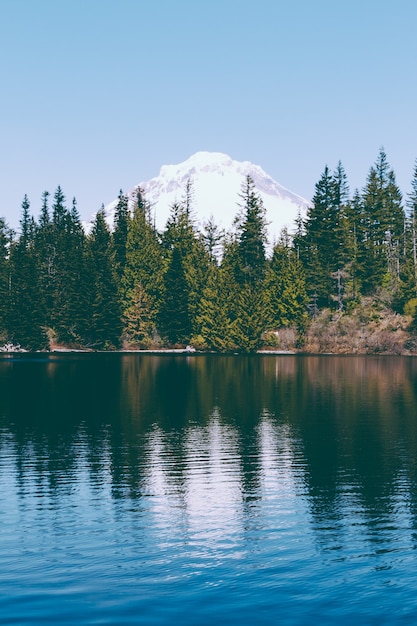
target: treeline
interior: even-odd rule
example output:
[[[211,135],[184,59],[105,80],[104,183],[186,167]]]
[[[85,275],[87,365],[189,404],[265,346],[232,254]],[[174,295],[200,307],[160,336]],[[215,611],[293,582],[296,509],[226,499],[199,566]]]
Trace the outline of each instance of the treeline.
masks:
[[[299,224],[294,244],[305,271],[311,308],[336,306],[340,309],[354,306],[363,295],[380,296],[398,312],[403,312],[405,305],[416,297],[417,271],[416,248],[417,168],[416,162],[411,192],[406,203],[406,212],[401,193],[396,183],[394,171],[390,168],[385,152],[381,150],[375,163],[370,169],[365,186],[361,193],[357,189],[351,198],[346,175],[340,161],[334,173],[326,167],[316,187],[314,197],[305,222]]]
[[[1,339],[31,350],[48,349],[52,344],[95,349],[144,348],[190,344],[199,349],[253,351],[264,345],[274,345],[277,330],[287,327],[296,328],[301,343],[309,320],[320,308],[328,307],[344,311],[354,307],[365,294],[385,298],[396,311],[415,310],[417,291],[417,265],[415,219],[417,207],[417,164],[406,211],[385,153],[381,150],[375,165],[371,167],[365,188],[350,196],[346,174],[341,164],[332,172],[326,167],[320,179],[305,219],[298,218],[294,236],[284,232],[272,248],[267,248],[267,226],[264,206],[251,178],[247,177],[240,196],[240,208],[231,231],[224,234],[211,219],[198,231],[193,215],[191,181],[186,186],[183,201],[172,206],[170,217],[163,232],[157,232],[153,222],[151,209],[140,187],[133,207],[129,206],[128,196],[120,192],[111,229],[107,225],[104,208],[98,211],[88,233],[83,230],[75,200],[69,208],[59,186],[52,199],[45,191],[38,219],[33,218],[27,196],[23,201],[19,235],[15,236],[0,220],[0,319]]]

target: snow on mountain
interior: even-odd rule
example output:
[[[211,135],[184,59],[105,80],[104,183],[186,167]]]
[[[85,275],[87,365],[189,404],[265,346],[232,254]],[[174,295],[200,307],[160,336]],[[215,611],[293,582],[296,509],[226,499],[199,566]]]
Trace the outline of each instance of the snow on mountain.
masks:
[[[230,227],[239,210],[240,194],[247,175],[251,176],[265,207],[270,241],[276,239],[284,226],[288,227],[289,231],[293,230],[298,213],[304,216],[309,202],[282,186],[274,180],[260,167],[248,161],[240,162],[233,160],[226,154],[214,152],[198,152],[180,164],[162,166],[158,176],[140,184],[128,192],[131,203],[135,200],[137,187],[141,187],[145,193],[145,198],[150,202],[155,219],[156,226],[160,231],[164,228],[170,213],[170,207],[176,202],[180,202],[184,199],[187,180],[192,182],[192,206],[198,225],[202,226],[212,215],[217,224],[226,229]],[[117,199],[106,207],[106,212],[109,222],[113,222],[114,210],[117,204]]]

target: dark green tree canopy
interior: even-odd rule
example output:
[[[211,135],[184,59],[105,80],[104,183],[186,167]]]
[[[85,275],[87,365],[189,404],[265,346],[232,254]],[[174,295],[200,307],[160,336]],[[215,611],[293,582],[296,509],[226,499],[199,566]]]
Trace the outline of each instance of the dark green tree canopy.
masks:
[[[297,328],[304,333],[307,313],[325,307],[342,312],[355,306],[363,296],[370,296],[400,312],[411,311],[417,296],[417,160],[415,165],[405,212],[401,193],[383,148],[368,174],[364,188],[350,195],[346,173],[340,161],[333,172],[326,166],[315,187],[315,192],[305,217],[300,212],[293,227],[282,236],[271,252],[267,247],[267,225],[262,200],[251,177],[246,177],[240,196],[240,209],[232,231],[224,235],[211,218],[200,231],[193,213],[193,188],[191,179],[187,181],[182,200],[171,207],[171,215],[162,233],[156,230],[150,206],[142,189],[138,188],[136,200],[130,207],[128,196],[121,191],[116,205],[112,230],[108,225],[104,209],[98,210],[87,236],[81,222],[75,197],[69,209],[62,189],[58,186],[52,198],[47,190],[42,194],[38,221],[31,215],[29,198],[23,197],[19,232],[13,235],[0,219],[0,336],[30,349],[39,349],[58,343],[102,349],[133,345],[141,347],[193,343],[214,350],[254,351],[280,328]]]

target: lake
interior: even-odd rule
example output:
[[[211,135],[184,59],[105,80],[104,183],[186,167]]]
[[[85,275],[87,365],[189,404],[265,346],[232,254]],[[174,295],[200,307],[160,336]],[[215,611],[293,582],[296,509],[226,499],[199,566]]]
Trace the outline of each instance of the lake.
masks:
[[[246,356],[52,353],[0,356],[0,624],[142,624],[147,625],[300,624],[410,624],[417,620],[417,357],[252,355]]]

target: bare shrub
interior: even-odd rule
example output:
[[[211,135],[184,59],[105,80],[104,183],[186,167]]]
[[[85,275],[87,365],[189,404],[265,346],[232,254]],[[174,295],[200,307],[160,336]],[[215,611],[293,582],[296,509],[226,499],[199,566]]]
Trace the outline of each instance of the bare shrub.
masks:
[[[395,313],[379,302],[375,302],[368,298],[364,300],[349,314],[327,310],[323,310],[311,323],[306,334],[305,351],[319,353],[384,354],[393,354],[412,353],[414,344],[410,339],[410,335],[407,331],[410,320],[406,317]]]

